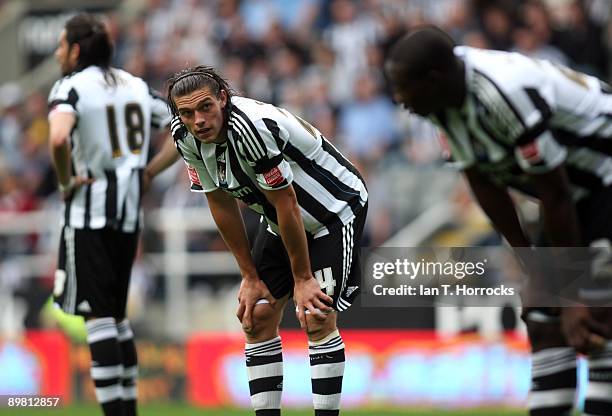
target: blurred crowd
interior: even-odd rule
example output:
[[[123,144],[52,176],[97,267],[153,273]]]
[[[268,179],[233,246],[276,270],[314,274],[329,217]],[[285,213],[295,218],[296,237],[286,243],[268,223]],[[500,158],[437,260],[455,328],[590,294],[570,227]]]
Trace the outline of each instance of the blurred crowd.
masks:
[[[218,68],[239,94],[281,106],[309,121],[354,162],[365,175],[371,194],[367,234],[368,245],[378,245],[434,202],[451,198],[464,201],[458,194],[457,174],[443,167],[437,131],[430,124],[398,108],[390,99],[381,69],[385,54],[390,45],[410,28],[423,23],[433,23],[448,31],[458,43],[483,48],[510,50],[568,65],[606,80],[610,79],[610,46],[612,42],[611,3],[607,0],[291,0],[148,0],[143,12],[132,22],[123,26],[117,14],[110,13],[107,20],[116,44],[115,65],[143,78],[153,87],[165,93],[165,81],[171,73],[188,65],[206,64]],[[0,86],[0,212],[18,212],[57,207],[58,197],[47,148],[46,90],[26,95],[15,83]],[[161,178],[147,196],[145,208],[157,206],[203,206],[200,195],[190,195],[184,168],[178,164]],[[212,237],[193,237],[194,249],[215,248],[220,243]],[[36,240],[28,239],[17,246],[19,251],[33,253],[41,250]],[[0,258],[16,249],[12,242],[0,237]]]

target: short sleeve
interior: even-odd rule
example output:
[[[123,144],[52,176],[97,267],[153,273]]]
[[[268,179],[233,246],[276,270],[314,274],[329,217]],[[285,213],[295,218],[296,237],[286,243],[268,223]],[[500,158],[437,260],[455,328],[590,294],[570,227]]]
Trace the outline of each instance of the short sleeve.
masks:
[[[218,189],[214,184],[205,169],[203,170],[190,165],[189,163],[185,162],[188,176],[190,183],[190,190],[197,193],[200,192],[210,192]]]
[[[549,128],[549,123],[552,112],[549,105],[542,92],[534,88],[524,88],[524,94],[526,95],[531,106],[527,106],[529,111],[526,116],[525,126],[521,134],[515,141],[515,155],[518,163],[522,170],[528,173],[545,173],[557,167],[564,162],[567,156],[567,149],[556,140]]]
[[[543,173],[554,169],[564,161],[567,155],[567,151],[565,147],[558,143],[549,129],[550,120],[552,113],[550,99],[550,95],[545,84],[537,87],[517,85],[511,88],[502,89],[500,85],[481,74],[481,87],[477,96],[486,111],[485,115],[479,119],[482,125],[501,142],[508,143],[513,149],[516,160],[522,170],[528,173]]]
[[[519,165],[525,172],[534,174],[543,173],[550,171],[557,167],[564,162],[567,156],[567,152],[566,148],[557,142],[550,131],[546,130],[534,139],[520,145],[515,148],[515,156]]]
[[[77,105],[79,98],[79,96],[76,90],[72,85],[69,78],[63,78],[55,83],[49,95],[48,100],[49,113],[58,112],[77,113]]]
[[[255,173],[257,183],[263,190],[275,190],[287,187],[293,181],[293,173],[289,164],[284,158],[282,151],[287,143],[289,134],[287,130],[278,124],[275,120],[265,118],[254,121],[252,125],[244,125],[238,120],[233,127],[238,133],[239,137],[237,141],[247,161]]]
[[[190,190],[193,192],[210,192],[218,189],[207,170],[203,160],[191,149],[185,144],[185,140],[194,139],[190,135],[183,140],[174,142],[185,163],[188,176],[190,183]]]
[[[149,93],[151,112],[151,124],[154,128],[158,129],[166,127],[170,124],[171,116],[167,103],[164,97],[157,91],[153,89],[149,88]]]

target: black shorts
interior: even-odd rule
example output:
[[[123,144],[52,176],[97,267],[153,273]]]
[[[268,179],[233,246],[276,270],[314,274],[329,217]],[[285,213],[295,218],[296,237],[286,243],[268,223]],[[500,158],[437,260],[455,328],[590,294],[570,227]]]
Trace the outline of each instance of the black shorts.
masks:
[[[361,278],[360,257],[360,251],[359,247],[367,213],[367,204],[351,222],[343,226],[340,230],[316,239],[308,238],[308,245],[311,267],[314,276],[319,281],[322,291],[333,298],[333,308],[338,311],[343,311],[349,308],[360,291]],[[253,257],[259,276],[264,282],[274,297],[278,299],[293,293],[294,281],[289,259],[281,237],[269,232],[264,221],[261,226],[253,247]]]
[[[66,313],[83,316],[124,318],[132,265],[135,257],[138,240],[138,232],[127,233],[110,229],[93,230],[89,229],[80,229],[64,226],[62,230],[59,252],[58,268],[56,272],[53,295],[55,303]]]

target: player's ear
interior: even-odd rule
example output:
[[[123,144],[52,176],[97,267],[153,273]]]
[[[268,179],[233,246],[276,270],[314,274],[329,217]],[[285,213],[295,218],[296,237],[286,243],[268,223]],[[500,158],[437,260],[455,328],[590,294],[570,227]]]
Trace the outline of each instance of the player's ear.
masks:
[[[227,92],[223,89],[221,89],[219,93],[219,98],[221,102],[221,108],[225,108],[225,107],[227,103],[228,96]]]
[[[80,55],[80,45],[77,43],[75,43],[71,45],[69,49],[69,56],[71,60],[74,60],[74,62],[77,62]]]

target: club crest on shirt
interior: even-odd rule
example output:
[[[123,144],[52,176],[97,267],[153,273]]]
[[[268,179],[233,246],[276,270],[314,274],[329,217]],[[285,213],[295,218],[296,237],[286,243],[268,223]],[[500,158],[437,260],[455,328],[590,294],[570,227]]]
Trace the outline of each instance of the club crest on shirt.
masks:
[[[281,184],[284,180],[284,178],[279,168],[275,167],[263,174],[265,182],[270,186],[277,186]]]
[[[217,176],[220,188],[228,188],[227,180],[226,163],[226,159],[225,152],[223,151],[217,153],[216,159],[217,165]]]

